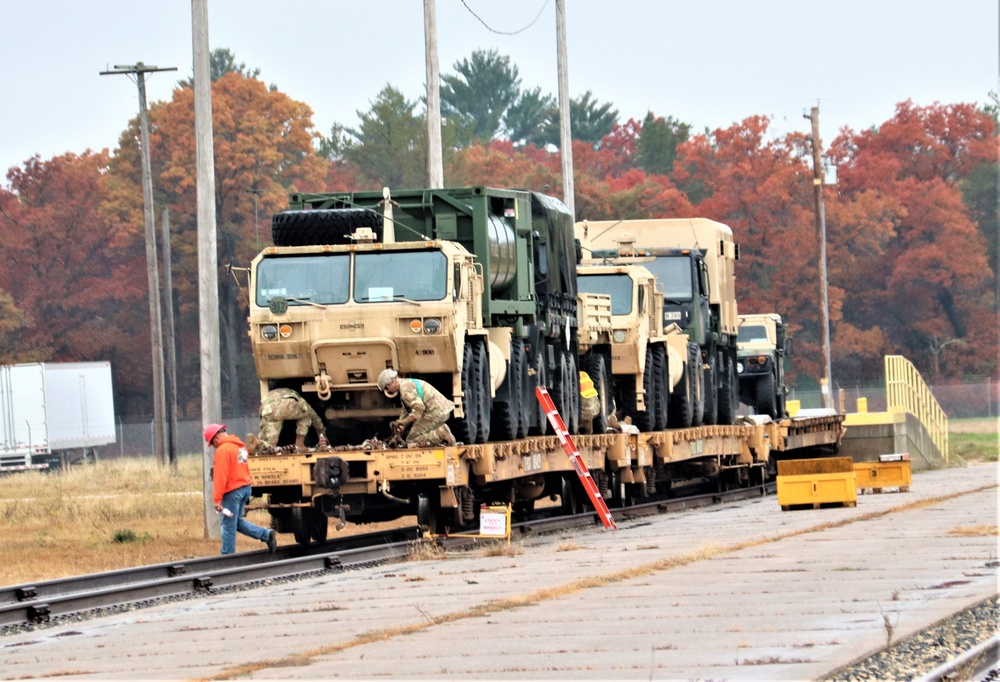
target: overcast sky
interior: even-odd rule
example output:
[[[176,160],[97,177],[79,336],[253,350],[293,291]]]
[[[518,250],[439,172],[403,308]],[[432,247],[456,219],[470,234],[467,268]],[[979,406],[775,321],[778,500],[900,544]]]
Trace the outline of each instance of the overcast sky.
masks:
[[[652,112],[692,124],[695,130],[722,128],[755,114],[772,116],[774,134],[810,129],[802,114],[818,103],[824,147],[844,125],[858,130],[887,121],[897,103],[911,98],[919,106],[965,102],[985,103],[1000,81],[998,0],[566,0],[570,96],[590,90],[598,102],[612,102],[622,121]],[[138,63],[179,68],[148,79],[148,101],[168,100],[176,81],[192,74],[191,8],[188,0],[0,0],[0,175],[37,153],[45,160],[63,152],[116,147],[119,134],[138,111],[137,87],[125,76],[99,76],[109,65]],[[352,127],[384,85],[392,84],[413,101],[424,95],[423,2],[410,0],[209,0],[209,37],[212,48],[227,47],[250,68],[261,68],[260,78],[313,108],[315,128],[326,135],[335,121]],[[496,49],[518,66],[523,86],[557,94],[555,0],[437,0],[440,70],[444,75],[476,49]]]

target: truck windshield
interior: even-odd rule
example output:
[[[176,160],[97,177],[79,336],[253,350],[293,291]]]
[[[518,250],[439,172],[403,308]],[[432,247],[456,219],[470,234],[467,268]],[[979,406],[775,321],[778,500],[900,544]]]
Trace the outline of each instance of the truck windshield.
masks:
[[[256,305],[267,308],[273,296],[287,297],[289,306],[316,304],[342,304],[347,302],[349,293],[349,254],[328,254],[324,255],[300,255],[267,257],[261,260],[256,269]]]
[[[394,300],[433,301],[443,299],[447,292],[447,257],[439,250],[360,253],[355,256],[354,300],[361,303],[390,301]]]
[[[612,315],[626,315],[632,312],[632,279],[626,274],[593,274],[591,275],[578,275],[578,290],[585,293],[606,294],[611,297]]]
[[[741,325],[738,330],[738,343],[768,343],[768,339],[766,327],[762,325]]]
[[[644,264],[654,274],[663,290],[665,300],[692,300],[692,294],[692,259],[686,256],[657,256],[654,261]]]

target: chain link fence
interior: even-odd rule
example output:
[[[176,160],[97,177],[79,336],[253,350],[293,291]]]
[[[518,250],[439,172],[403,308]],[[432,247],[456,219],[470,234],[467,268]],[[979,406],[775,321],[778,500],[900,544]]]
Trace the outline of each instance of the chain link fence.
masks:
[[[981,383],[934,385],[929,387],[950,419],[977,418],[996,418],[1000,412],[1000,382],[988,379]],[[97,448],[99,458],[153,457],[154,447],[153,424],[151,419],[119,422],[116,443]],[[839,410],[840,388],[844,391],[844,410],[851,413],[857,410],[858,398],[867,398],[869,412],[886,411],[886,386],[851,386],[842,384],[837,386],[834,395]],[[197,420],[178,421],[176,442],[178,455],[201,453],[204,447],[202,432],[204,426]],[[223,420],[229,433],[242,438],[248,433],[257,433],[260,421],[255,413]],[[800,400],[803,408],[822,408],[821,391],[798,391],[793,389],[788,399]]]

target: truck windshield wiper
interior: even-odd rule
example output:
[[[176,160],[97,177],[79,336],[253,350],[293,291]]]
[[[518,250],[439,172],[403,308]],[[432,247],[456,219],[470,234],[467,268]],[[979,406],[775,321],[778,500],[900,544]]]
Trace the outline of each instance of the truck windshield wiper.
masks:
[[[290,301],[310,305],[322,308],[326,307],[321,304],[312,301],[307,297],[303,298],[291,297],[285,297],[287,301]]]

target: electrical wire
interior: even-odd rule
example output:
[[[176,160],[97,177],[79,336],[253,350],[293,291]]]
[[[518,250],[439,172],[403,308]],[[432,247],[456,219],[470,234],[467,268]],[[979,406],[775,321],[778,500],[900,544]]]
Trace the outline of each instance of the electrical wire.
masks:
[[[509,32],[496,30],[490,26],[469,7],[465,0],[461,0],[464,7],[478,20],[482,23],[485,28],[495,34],[512,36],[523,32],[530,28],[536,23],[549,2],[549,0],[545,2],[534,19],[526,26],[516,31]]]

